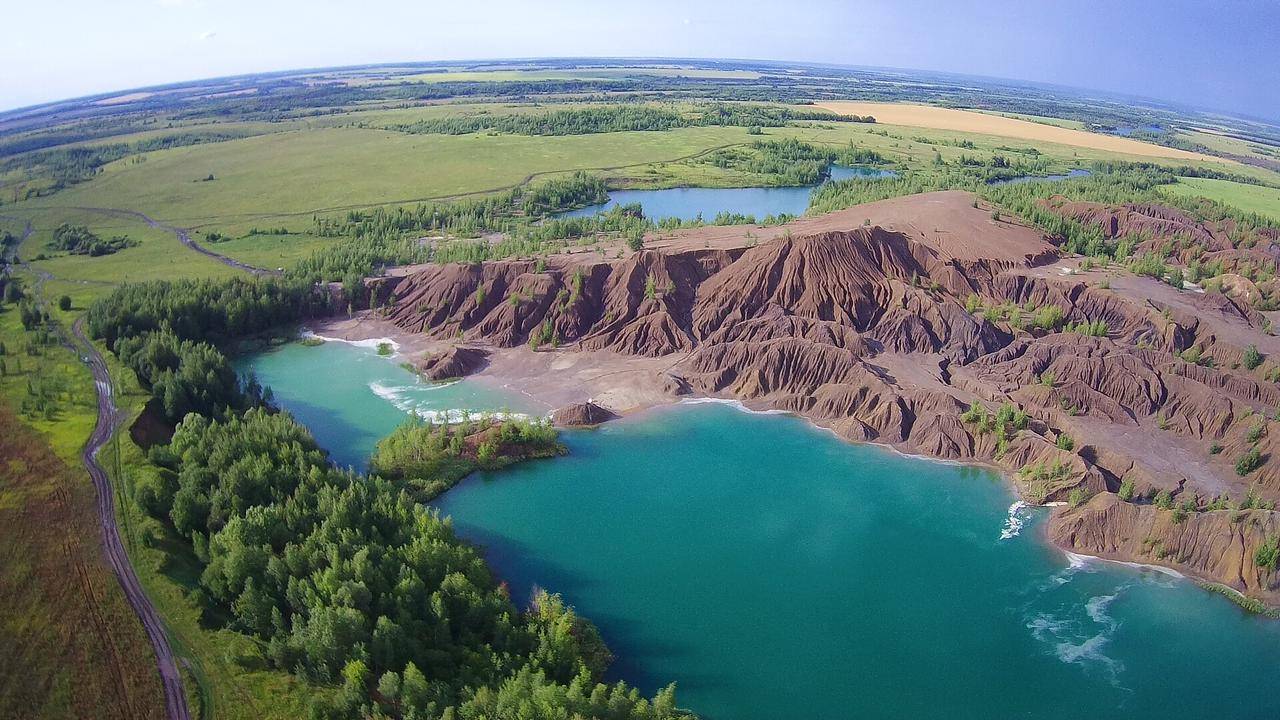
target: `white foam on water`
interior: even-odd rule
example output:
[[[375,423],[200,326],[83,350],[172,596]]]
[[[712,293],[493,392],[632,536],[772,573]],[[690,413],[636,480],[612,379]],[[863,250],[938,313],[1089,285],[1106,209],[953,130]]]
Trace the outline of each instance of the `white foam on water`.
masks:
[[[697,398],[686,398],[681,400],[676,404],[683,405],[712,404],[725,405],[749,414],[768,415],[785,415],[792,414],[787,411],[775,409],[756,410],[748,407],[740,401],[735,399],[718,398],[710,397],[699,397]]]
[[[1069,551],[1064,551],[1069,565],[1069,569],[1080,569],[1086,566],[1090,560],[1096,560],[1097,558],[1090,556],[1073,553]]]
[[[409,388],[404,386],[390,387],[383,384],[377,381],[373,381],[368,384],[369,389],[377,396],[395,406],[403,412],[412,412],[416,409],[417,404],[404,398],[404,396]]]
[[[1186,576],[1174,569],[1158,565],[1110,559],[1064,551],[1070,566],[1074,568],[1084,567],[1087,563],[1104,562],[1140,569],[1154,571],[1167,576],[1180,579]]]
[[[376,395],[407,414],[414,414],[433,423],[447,424],[461,422],[465,420],[497,419],[502,420],[514,419],[523,420],[530,419],[530,415],[523,413],[489,410],[478,410],[467,408],[451,408],[441,409],[430,407],[430,403],[413,399],[412,394],[423,390],[423,386],[387,386],[375,380],[367,384],[369,389]]]
[[[1108,595],[1095,596],[1086,603],[1086,611],[1092,621],[1099,624],[1106,625],[1113,631],[1118,624],[1116,620],[1107,614],[1107,607],[1115,600],[1119,593],[1125,586],[1121,586],[1115,593]]]
[[[1011,504],[1008,510],[1008,514],[1000,535],[1000,540],[1007,540],[1018,536],[1025,523],[1024,518],[1018,513],[1028,506],[1024,501],[1018,500]]]
[[[1034,638],[1039,641],[1044,642],[1050,641],[1050,636],[1055,636],[1066,629],[1066,622],[1046,613],[1038,613],[1026,623],[1026,627],[1031,630]]]
[[[398,353],[400,348],[399,343],[390,338],[371,338],[359,340],[352,340],[343,338],[320,335],[309,330],[303,330],[300,334],[301,339],[312,338],[321,340],[325,342],[335,342],[349,344],[358,347],[377,349],[384,344],[390,345],[394,353]]]
[[[1063,663],[1099,667],[1106,672],[1112,684],[1119,687],[1118,678],[1124,668],[1122,663],[1106,654],[1105,649],[1121,623],[1108,612],[1114,601],[1134,582],[1126,582],[1116,587],[1111,593],[1090,597],[1084,604],[1085,619],[1077,616],[1078,606],[1073,605],[1077,610],[1065,616],[1041,611],[1026,621],[1026,626],[1036,640],[1051,646],[1055,656]],[[1073,572],[1070,568],[1063,573]]]

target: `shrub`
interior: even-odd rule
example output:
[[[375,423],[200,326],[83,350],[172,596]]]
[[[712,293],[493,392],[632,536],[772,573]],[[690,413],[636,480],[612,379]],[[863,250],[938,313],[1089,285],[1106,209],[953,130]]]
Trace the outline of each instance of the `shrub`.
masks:
[[[1035,326],[1048,331],[1052,331],[1058,329],[1063,323],[1065,316],[1064,312],[1061,307],[1054,305],[1047,305],[1036,312],[1033,321]]]
[[[1259,567],[1265,567],[1272,570],[1276,569],[1277,563],[1280,558],[1280,534],[1270,538],[1256,550],[1254,558],[1255,564]]]
[[[1220,443],[1214,442],[1209,449],[1209,453],[1212,455],[1216,455],[1222,453],[1223,447]]]
[[[1255,443],[1266,434],[1266,424],[1264,420],[1260,420],[1251,426],[1246,435],[1246,438],[1249,443]]]
[[[72,302],[71,298],[67,295],[62,295],[58,301],[58,305],[59,309],[65,312],[70,310],[72,306]]]
[[[1256,447],[1251,447],[1248,452],[1241,456],[1235,462],[1235,475],[1247,475],[1262,466],[1262,455]]]
[[[1123,478],[1117,495],[1123,500],[1128,501],[1133,498],[1135,489],[1135,481],[1130,477]]]
[[[1169,490],[1165,489],[1160,491],[1155,497],[1154,504],[1161,509],[1170,509],[1172,506],[1172,496]]]
[[[1242,361],[1245,367],[1250,370],[1254,370],[1263,362],[1263,358],[1255,345],[1250,344],[1244,351]]]
[[[1258,449],[1255,446],[1246,453],[1238,458],[1235,464],[1235,472],[1240,476],[1244,476],[1256,470],[1263,465],[1263,459]]]
[[[1065,451],[1070,451],[1074,450],[1074,440],[1068,435],[1064,433],[1058,435],[1056,442],[1057,447]]]
[[[966,423],[982,423],[986,416],[986,409],[978,400],[974,400],[970,406],[961,416],[962,421]]]
[[[1090,495],[1087,490],[1081,487],[1077,487],[1070,491],[1068,498],[1069,504],[1073,507],[1077,507],[1081,505],[1089,499]]]

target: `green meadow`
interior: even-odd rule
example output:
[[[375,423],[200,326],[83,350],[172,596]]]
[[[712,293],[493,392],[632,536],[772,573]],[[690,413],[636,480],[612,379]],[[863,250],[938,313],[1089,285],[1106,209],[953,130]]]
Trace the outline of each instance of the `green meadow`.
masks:
[[[1280,189],[1222,180],[1199,178],[1182,178],[1176,184],[1162,187],[1160,191],[1176,195],[1204,197],[1230,205],[1249,212],[1254,212],[1280,221]]]

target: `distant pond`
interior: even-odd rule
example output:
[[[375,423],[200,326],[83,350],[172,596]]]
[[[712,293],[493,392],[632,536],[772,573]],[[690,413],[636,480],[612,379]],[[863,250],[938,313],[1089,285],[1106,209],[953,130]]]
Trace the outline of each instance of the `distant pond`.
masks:
[[[1091,175],[1091,171],[1084,169],[1073,169],[1065,174],[1041,175],[1028,175],[992,181],[987,184],[992,185],[1005,185],[1044,181],[1056,181],[1079,177],[1085,177]]]
[[[807,210],[811,191],[815,186],[786,187],[708,188],[673,188],[658,190],[624,190],[612,191],[608,202],[562,213],[556,217],[586,217],[605,212],[614,207],[634,203],[641,204],[645,216],[656,221],[672,218],[688,221],[696,220],[700,216],[709,223],[721,212],[755,216],[758,220],[770,215],[801,215]],[[868,179],[896,177],[895,171],[868,167],[833,165],[830,169],[829,182],[863,177]]]

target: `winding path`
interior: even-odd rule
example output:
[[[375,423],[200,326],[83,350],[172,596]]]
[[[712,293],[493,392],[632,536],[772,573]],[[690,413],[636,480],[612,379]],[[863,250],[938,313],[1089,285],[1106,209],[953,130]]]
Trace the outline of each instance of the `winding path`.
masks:
[[[111,567],[118,579],[128,601],[141,621],[154,649],[166,702],[166,713],[169,720],[190,720],[181,673],[160,616],[144,591],[135,573],[121,539],[115,513],[114,496],[109,476],[99,463],[97,457],[99,451],[121,427],[126,417],[115,405],[110,375],[105,360],[84,334],[82,315],[72,326],[73,346],[92,371],[97,392],[98,412],[96,425],[82,452],[82,460],[95,486],[99,519],[103,537],[104,552]]]
[[[280,271],[253,266],[213,251],[193,240],[190,236],[189,230],[165,224],[148,216],[141,212],[132,210],[111,208],[81,207],[72,207],[71,209],[118,216],[131,217],[141,220],[151,227],[174,233],[177,239],[185,246],[199,253],[231,267],[257,275],[282,275]]]
[[[121,539],[115,513],[114,495],[109,476],[97,460],[98,452],[122,426],[126,416],[115,405],[109,371],[104,359],[84,333],[84,316],[74,322],[70,336],[58,325],[62,341],[76,353],[89,366],[95,382],[98,410],[95,426],[81,453],[81,457],[95,487],[97,512],[102,533],[104,555],[116,576],[128,602],[141,622],[154,650],[165,699],[167,720],[190,720],[181,673],[159,614],[142,588]],[[52,275],[23,263],[35,276],[38,296],[43,306],[43,296],[38,290]],[[31,223],[27,222],[21,240],[25,240],[34,232]]]

